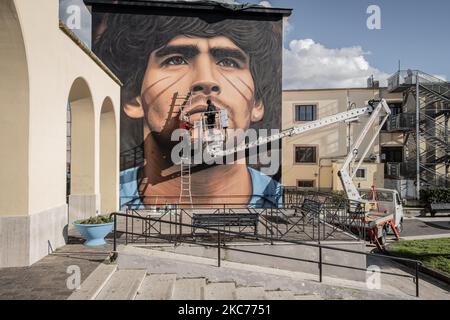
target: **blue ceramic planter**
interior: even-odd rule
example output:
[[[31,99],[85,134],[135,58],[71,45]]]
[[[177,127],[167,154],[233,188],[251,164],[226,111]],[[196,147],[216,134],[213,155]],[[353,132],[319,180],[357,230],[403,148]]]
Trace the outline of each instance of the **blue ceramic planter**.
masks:
[[[105,237],[107,235],[111,232],[113,228],[114,222],[109,223],[101,224],[82,224],[74,223],[75,226],[80,233],[86,240],[84,245],[89,246],[97,246],[106,244]]]

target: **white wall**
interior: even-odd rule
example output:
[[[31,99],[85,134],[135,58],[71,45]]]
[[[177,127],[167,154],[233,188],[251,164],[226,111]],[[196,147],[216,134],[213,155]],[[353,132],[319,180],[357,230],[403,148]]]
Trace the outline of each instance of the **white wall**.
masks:
[[[0,99],[1,103],[0,136],[0,267],[32,264],[47,254],[50,244],[54,249],[64,244],[67,226],[66,181],[66,110],[69,97],[75,106],[88,100],[92,110],[83,115],[81,128],[75,129],[85,140],[79,147],[84,163],[79,175],[87,178],[86,182],[75,185],[74,190],[89,198],[94,209],[100,206],[100,118],[102,105],[107,97],[110,101],[115,125],[111,134],[115,148],[109,148],[113,164],[108,167],[113,178],[108,182],[113,184],[110,197],[116,201],[110,208],[118,209],[119,176],[119,156],[120,112],[120,84],[97,63],[90,53],[84,52],[76,42],[60,29],[58,16],[59,0],[1,0],[0,5]],[[85,83],[84,89],[79,83]]]
[[[19,19],[17,15],[14,3],[10,1],[0,1],[0,131],[0,216],[21,215],[26,215],[28,211],[28,144],[29,90],[26,53]]]
[[[113,102],[116,116],[116,136],[119,137],[119,126],[120,86],[115,82],[84,52],[65,34],[59,29],[58,10],[58,0],[43,0],[39,1],[15,0],[24,36],[25,46],[27,52],[28,70],[30,77],[29,136],[30,140],[29,157],[29,215],[66,203],[65,185],[66,163],[66,107],[71,87],[77,78],[82,77],[89,86],[93,102],[95,118],[95,162],[94,166],[95,180],[93,193],[99,194],[99,126],[100,110],[104,99],[109,96]]]

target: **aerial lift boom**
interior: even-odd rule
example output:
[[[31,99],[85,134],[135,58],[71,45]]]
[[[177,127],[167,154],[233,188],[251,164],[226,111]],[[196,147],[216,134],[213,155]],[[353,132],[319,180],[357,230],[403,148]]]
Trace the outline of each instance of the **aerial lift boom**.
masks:
[[[383,99],[374,107],[375,101],[368,102],[373,109],[370,117],[347,156],[342,167],[338,172],[338,176],[340,177],[344,190],[347,195],[348,199],[361,202],[362,199],[353,181],[356,173],[376,139],[380,132],[382,127],[389,117],[391,113],[391,111],[385,100]],[[359,148],[372,127],[379,118],[379,114],[383,109],[385,113],[381,122],[372,138],[361,155],[359,161],[354,168],[354,164],[359,154]]]
[[[349,200],[364,204],[368,201],[363,200],[358,190],[353,181],[356,173],[373,145],[383,126],[388,119],[391,113],[390,109],[385,100],[379,101],[370,101],[368,105],[364,107],[351,110],[333,115],[288,129],[267,137],[261,137],[254,141],[242,144],[231,149],[223,150],[223,144],[217,143],[206,144],[206,150],[210,156],[214,158],[223,157],[288,137],[296,136],[313,130],[318,129],[337,123],[345,121],[354,121],[367,114],[369,117],[357,139],[345,158],[342,168],[337,172],[340,178],[345,192]],[[399,238],[394,221],[394,214],[390,214],[377,212],[365,212],[364,217],[361,217],[369,234],[371,242],[375,243],[379,249],[384,250],[384,242],[379,239],[385,238],[385,233],[389,225],[392,229],[398,239]],[[378,125],[371,139],[362,153],[359,150],[364,140],[374,125]],[[378,122],[382,111],[385,111],[382,120]],[[354,166],[358,156],[360,161]]]
[[[230,149],[223,150],[223,144],[207,144],[206,149],[209,155],[214,158],[224,157],[242,151],[288,137],[296,136],[304,133],[340,122],[358,120],[361,115],[369,114],[370,116],[362,131],[346,157],[343,165],[338,174],[340,178],[345,192],[350,200],[359,201],[363,201],[356,187],[352,181],[357,171],[376,139],[383,125],[387,120],[391,113],[390,109],[385,100],[379,101],[370,101],[368,105],[364,107],[355,109],[329,116],[281,131],[280,133],[265,137],[261,137],[254,141],[240,145]],[[379,118],[380,112],[384,110],[385,114],[376,132],[362,154],[356,167],[351,170],[350,169],[354,164],[359,154],[359,149],[369,131]]]

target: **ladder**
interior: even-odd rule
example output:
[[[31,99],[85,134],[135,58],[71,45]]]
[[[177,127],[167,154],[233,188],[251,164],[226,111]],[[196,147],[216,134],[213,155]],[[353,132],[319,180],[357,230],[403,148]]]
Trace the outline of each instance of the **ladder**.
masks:
[[[180,108],[180,110],[183,111],[184,107],[185,107],[189,104],[190,106],[191,98],[191,92],[189,92],[185,95],[181,95],[177,92],[175,92],[172,97],[171,108],[170,112],[172,113],[175,106],[181,107]],[[181,102],[177,102],[177,101],[181,100]]]
[[[180,175],[180,190],[179,205],[189,205],[193,207],[192,195],[191,190],[191,159],[183,154],[180,165],[181,166]]]
[[[191,163],[190,154],[187,155],[183,153],[181,157],[180,168],[180,188],[179,205],[189,205],[193,207],[192,195],[191,190]],[[180,112],[183,112],[186,106],[190,106],[191,100],[191,92],[189,92],[185,95],[179,95],[178,92],[175,92],[172,99],[172,109],[176,106],[180,106]],[[182,101],[178,104],[176,103],[180,100]]]

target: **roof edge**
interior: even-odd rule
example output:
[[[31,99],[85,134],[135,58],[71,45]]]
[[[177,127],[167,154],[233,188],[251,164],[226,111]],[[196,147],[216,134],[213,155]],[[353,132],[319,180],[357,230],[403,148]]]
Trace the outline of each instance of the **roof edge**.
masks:
[[[210,10],[230,12],[239,12],[257,14],[271,14],[282,15],[283,17],[287,17],[291,15],[293,9],[287,8],[278,8],[266,7],[250,4],[252,5],[234,5],[222,4],[211,1],[164,1],[142,0],[83,0],[86,5],[93,5],[112,6],[110,7],[119,6],[137,7],[158,8],[172,8],[196,10]]]

